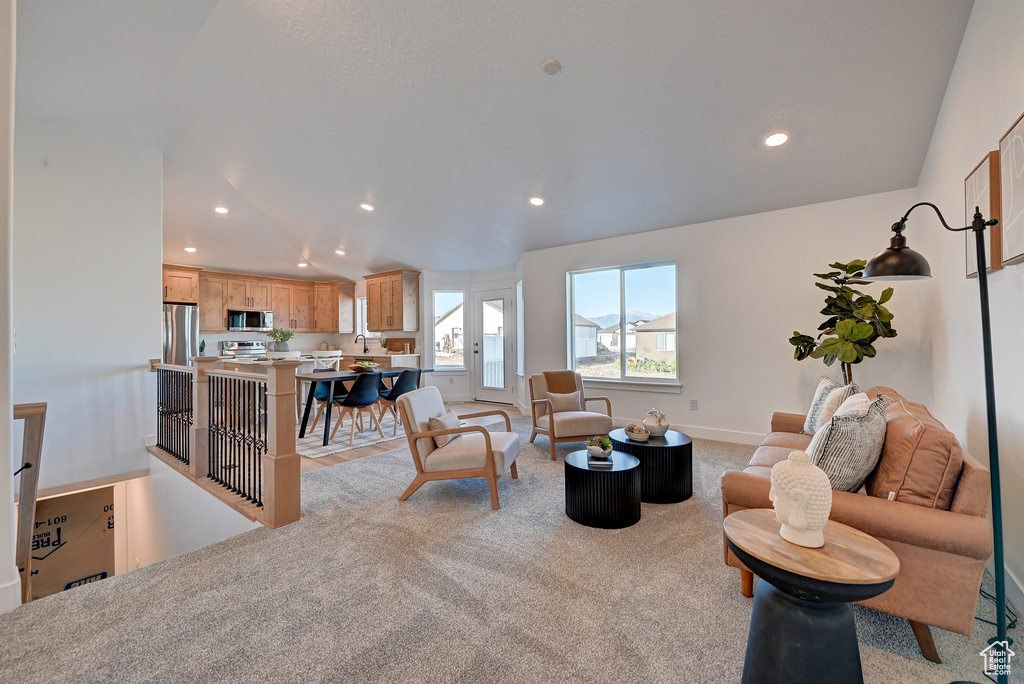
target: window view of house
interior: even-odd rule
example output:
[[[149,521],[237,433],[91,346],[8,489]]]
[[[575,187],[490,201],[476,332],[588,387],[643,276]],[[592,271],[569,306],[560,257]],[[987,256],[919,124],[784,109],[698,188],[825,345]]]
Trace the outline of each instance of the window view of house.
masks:
[[[573,334],[571,339],[574,368],[584,376],[614,379],[677,379],[675,263],[656,263],[571,273]]]
[[[463,292],[434,291],[434,368],[438,370],[465,370],[463,350],[464,346],[464,324],[465,312]]]
[[[361,297],[356,299],[356,333],[364,335],[366,337],[380,337],[380,332],[372,332],[367,330],[367,297]]]

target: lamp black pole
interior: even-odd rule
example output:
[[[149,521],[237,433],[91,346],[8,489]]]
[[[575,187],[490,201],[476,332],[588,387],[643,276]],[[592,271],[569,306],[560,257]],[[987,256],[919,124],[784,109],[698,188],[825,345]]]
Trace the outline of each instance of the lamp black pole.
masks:
[[[1008,651],[1006,628],[1005,583],[1000,477],[989,300],[987,278],[987,263],[984,241],[986,227],[998,225],[996,218],[986,221],[977,206],[971,225],[961,228],[952,228],[947,224],[938,208],[934,204],[922,202],[912,206],[891,229],[896,233],[889,248],[874,258],[865,266],[863,278],[877,280],[930,278],[930,268],[924,257],[906,247],[906,241],[902,234],[909,214],[918,206],[929,206],[934,210],[945,229],[954,232],[973,230],[975,237],[980,297],[984,372],[986,395],[989,465],[991,478],[992,521],[993,529],[997,635],[989,640],[990,644],[1004,642]],[[1008,673],[1002,670],[997,676],[999,684],[1008,683]]]

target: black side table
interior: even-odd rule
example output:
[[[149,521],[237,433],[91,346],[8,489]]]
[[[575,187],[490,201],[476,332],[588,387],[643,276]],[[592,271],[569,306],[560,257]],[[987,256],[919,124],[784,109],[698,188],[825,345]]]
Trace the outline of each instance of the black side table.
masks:
[[[662,437],[651,436],[645,443],[631,440],[626,434],[624,429],[620,428],[609,433],[613,449],[636,456],[640,460],[642,485],[641,500],[646,503],[677,503],[692,497],[692,441],[689,436],[671,429]]]
[[[588,452],[583,450],[569,453],[565,459],[565,487],[566,513],[569,518],[582,525],[606,529],[615,529],[627,527],[637,523],[641,516],[641,473],[639,460],[634,456],[613,451],[610,458],[613,464],[611,468],[598,469],[588,467]]]

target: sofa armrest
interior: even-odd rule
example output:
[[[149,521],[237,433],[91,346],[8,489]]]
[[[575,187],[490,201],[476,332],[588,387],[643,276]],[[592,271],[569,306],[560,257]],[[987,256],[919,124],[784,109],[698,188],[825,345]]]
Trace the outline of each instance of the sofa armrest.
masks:
[[[849,526],[875,537],[980,560],[987,560],[993,553],[992,527],[986,518],[940,510],[848,492],[834,491],[830,519]],[[722,478],[723,509],[728,510],[730,504],[744,508],[772,508],[768,495],[771,485],[769,478],[740,471],[726,471]]]
[[[792,413],[778,412],[773,412],[771,420],[771,432],[782,432],[799,433],[803,428],[806,419],[806,415]]]

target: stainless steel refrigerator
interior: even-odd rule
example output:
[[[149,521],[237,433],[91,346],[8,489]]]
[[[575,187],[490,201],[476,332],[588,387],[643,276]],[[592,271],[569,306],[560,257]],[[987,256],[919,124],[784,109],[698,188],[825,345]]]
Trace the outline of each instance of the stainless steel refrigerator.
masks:
[[[163,363],[179,365],[191,365],[191,357],[198,356],[199,316],[199,306],[182,304],[163,304]]]

